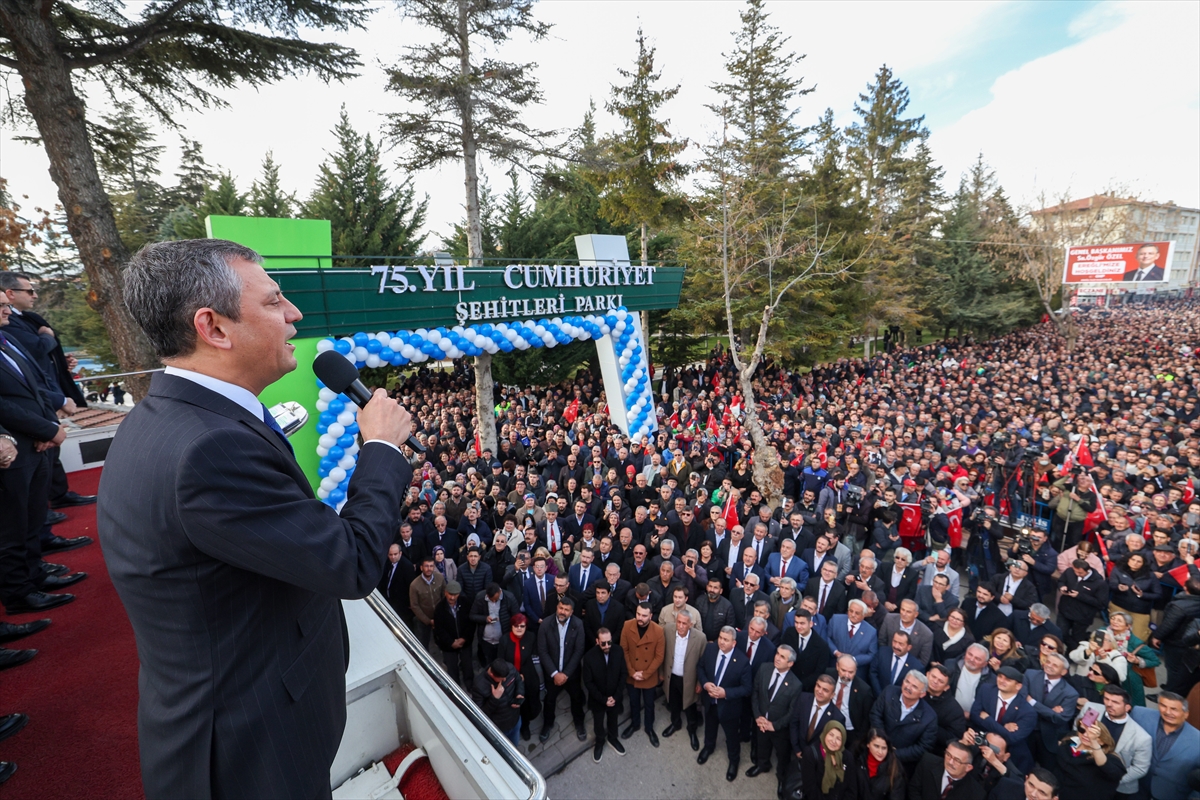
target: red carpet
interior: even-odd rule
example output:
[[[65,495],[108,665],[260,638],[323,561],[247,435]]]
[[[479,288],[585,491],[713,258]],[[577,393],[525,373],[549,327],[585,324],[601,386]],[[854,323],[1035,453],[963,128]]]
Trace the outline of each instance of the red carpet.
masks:
[[[14,624],[49,617],[54,623],[41,633],[4,645],[13,649],[36,648],[40,653],[27,664],[0,672],[0,714],[23,712],[31,718],[27,728],[0,744],[0,760],[17,762],[17,772],[0,790],[4,798],[35,798],[39,800],[86,797],[140,800],[143,796],[138,755],[136,720],[138,662],[132,629],[108,576],[98,541],[86,547],[46,557],[90,576],[67,590],[78,598],[74,602],[45,613],[4,617]],[[65,509],[69,519],[53,528],[62,537],[88,535],[97,540],[95,505]],[[70,474],[71,489],[81,494],[96,494],[100,469]]]

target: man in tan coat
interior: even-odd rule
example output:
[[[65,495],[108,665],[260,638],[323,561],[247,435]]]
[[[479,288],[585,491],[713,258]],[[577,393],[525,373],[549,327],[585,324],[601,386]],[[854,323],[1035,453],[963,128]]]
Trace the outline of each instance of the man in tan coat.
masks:
[[[664,658],[665,638],[662,628],[652,620],[652,610],[647,606],[638,606],[633,620],[624,623],[621,638],[621,648],[626,659],[631,710],[630,724],[622,733],[622,738],[627,739],[642,727],[641,712],[643,705],[645,709],[645,728],[652,746],[658,747],[659,741],[654,728],[654,709],[655,691],[660,681],[660,669]]]
[[[666,737],[683,728],[682,713],[687,713],[687,729],[693,751],[698,751],[700,746],[697,731],[701,721],[699,709],[696,703],[697,693],[697,667],[707,644],[706,638],[688,614],[679,614],[676,619],[675,631],[665,637],[664,657],[661,672],[665,687],[668,708],[671,716],[671,724],[662,734]]]
[[[665,604],[659,614],[658,623],[664,632],[674,630],[676,618],[680,613],[686,612],[692,615],[694,624],[698,625],[700,621],[700,615],[698,610],[688,602],[687,588],[677,584],[672,593],[672,602]]]
[[[410,605],[415,621],[416,635],[426,649],[430,648],[434,610],[442,598],[446,582],[444,576],[437,570],[433,556],[427,556],[422,560],[420,573],[409,586]]]

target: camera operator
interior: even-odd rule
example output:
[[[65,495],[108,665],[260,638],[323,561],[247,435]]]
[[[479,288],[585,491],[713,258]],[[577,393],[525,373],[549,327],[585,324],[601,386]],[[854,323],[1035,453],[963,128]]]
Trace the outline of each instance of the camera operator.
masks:
[[[1031,530],[1027,535],[1023,532],[1016,537],[1009,551],[1009,558],[1023,560],[1027,565],[1042,602],[1053,605],[1057,588],[1057,581],[1054,574],[1057,570],[1057,552],[1050,544],[1047,534],[1039,530]]]
[[[999,545],[999,540],[1002,535],[998,509],[993,506],[983,506],[975,509],[965,523],[970,532],[966,556],[968,570],[982,582],[987,583],[1004,568]]]
[[[1054,482],[1053,486],[1061,490],[1061,494],[1052,501],[1054,512],[1051,522],[1050,538],[1064,541],[1063,549],[1074,546],[1082,540],[1084,524],[1087,516],[1096,509],[1097,497],[1093,490],[1092,478],[1080,468],[1076,468],[1068,475]]]
[[[994,447],[992,453],[991,463],[993,468],[992,486],[994,494],[993,503],[999,511],[1002,497],[1008,499],[1010,520],[1014,522],[1022,509],[1018,476],[1027,449],[1021,444],[1025,439],[1018,440],[1000,431],[993,436]]]

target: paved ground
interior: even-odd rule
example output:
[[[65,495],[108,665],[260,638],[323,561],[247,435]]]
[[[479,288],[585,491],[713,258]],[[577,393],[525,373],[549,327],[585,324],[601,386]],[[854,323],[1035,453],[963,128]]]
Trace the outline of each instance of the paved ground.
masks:
[[[656,727],[660,737],[660,748],[653,748],[644,732],[640,731],[628,740],[623,740],[628,755],[621,757],[607,746],[600,764],[593,762],[590,712],[587,721],[589,736],[586,752],[567,764],[563,770],[547,779],[547,795],[555,800],[607,800],[701,798],[716,800],[775,800],[776,779],[774,772],[751,779],[743,775],[750,765],[749,744],[744,744],[738,777],[733,783],[725,780],[727,764],[723,734],[718,734],[718,750],[705,765],[696,765],[696,753],[691,750],[686,731],[677,732],[670,738],[661,738],[661,732],[670,722],[664,705],[660,702],[656,708]],[[699,734],[703,741],[702,727]]]

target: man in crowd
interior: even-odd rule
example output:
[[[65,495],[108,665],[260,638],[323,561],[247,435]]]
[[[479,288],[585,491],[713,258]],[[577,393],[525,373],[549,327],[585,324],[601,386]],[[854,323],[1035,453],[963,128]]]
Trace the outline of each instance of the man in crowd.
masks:
[[[697,764],[705,764],[716,747],[718,729],[724,732],[728,759],[726,779],[731,782],[736,779],[740,758],[741,741],[740,728],[742,703],[749,698],[752,687],[750,664],[744,653],[736,649],[736,630],[729,625],[721,629],[715,642],[709,644],[699,664],[698,681],[702,689],[700,697],[703,704],[705,728],[704,745],[697,758]]]
[[[674,635],[665,635],[664,652],[662,666],[664,690],[671,723],[661,734],[665,738],[684,728],[682,718],[686,712],[687,720],[687,730],[693,751],[699,750],[697,731],[700,724],[700,708],[698,704],[698,667],[708,643],[689,614],[681,614],[676,617]]]
[[[627,676],[627,668],[621,646],[614,644],[612,631],[602,627],[597,633],[594,646],[582,659],[582,681],[593,716],[595,739],[593,762],[600,763],[607,742],[619,756],[624,756],[626,751],[617,734],[619,716],[622,709]]]
[[[644,728],[652,746],[659,747],[659,741],[655,726],[654,703],[665,653],[665,639],[662,627],[653,621],[651,609],[640,605],[636,610],[634,619],[625,622],[621,635],[621,649],[625,656],[631,715],[629,724],[620,736],[627,740],[640,729]],[[642,713],[643,707],[645,716],[643,726]]]

